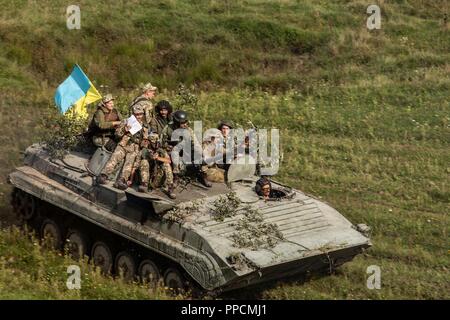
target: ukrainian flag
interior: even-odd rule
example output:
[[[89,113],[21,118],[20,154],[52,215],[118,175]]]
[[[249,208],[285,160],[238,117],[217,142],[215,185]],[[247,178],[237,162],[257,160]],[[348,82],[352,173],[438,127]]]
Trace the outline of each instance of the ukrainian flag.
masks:
[[[102,97],[83,71],[78,65],[75,65],[69,77],[62,83],[57,88],[55,96],[55,102],[62,114],[64,114],[71,108],[70,112],[74,115],[86,118],[88,114],[86,106],[101,99]]]

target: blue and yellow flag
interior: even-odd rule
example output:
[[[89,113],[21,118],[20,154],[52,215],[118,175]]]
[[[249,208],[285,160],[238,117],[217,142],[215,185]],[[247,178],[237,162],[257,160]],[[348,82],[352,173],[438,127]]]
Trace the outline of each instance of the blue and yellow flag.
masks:
[[[102,97],[83,71],[78,65],[75,65],[69,77],[62,83],[58,87],[55,94],[55,102],[62,114],[65,114],[71,107],[71,114],[85,118],[88,114],[86,106],[101,99]]]

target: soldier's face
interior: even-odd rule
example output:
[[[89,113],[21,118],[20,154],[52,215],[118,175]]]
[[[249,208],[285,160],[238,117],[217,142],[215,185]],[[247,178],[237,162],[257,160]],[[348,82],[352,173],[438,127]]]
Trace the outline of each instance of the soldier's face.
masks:
[[[230,131],[230,127],[229,127],[225,125],[224,124],[221,128],[221,132],[224,137],[227,137]]]
[[[183,129],[189,128],[188,127],[188,123],[187,122],[184,122],[180,123],[179,127]]]
[[[143,121],[144,113],[134,113],[134,115],[139,122],[142,122]]]
[[[264,198],[269,198],[270,196],[270,187],[269,185],[265,185],[262,187],[262,191]]]
[[[152,90],[148,90],[147,92],[146,90],[146,94],[147,98],[151,99],[155,97],[156,93],[156,92]]]
[[[112,100],[110,101],[109,101],[104,105],[106,106],[108,110],[112,110],[114,106],[114,101]]]
[[[166,109],[160,109],[159,113],[162,118],[167,118],[168,114],[168,110]]]

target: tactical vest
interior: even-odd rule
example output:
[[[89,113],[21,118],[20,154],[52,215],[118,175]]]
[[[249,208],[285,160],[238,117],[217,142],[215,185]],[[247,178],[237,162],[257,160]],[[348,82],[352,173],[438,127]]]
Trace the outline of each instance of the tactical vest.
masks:
[[[109,122],[118,121],[120,120],[117,112],[114,108],[112,111],[106,114],[105,115],[105,121]]]
[[[114,129],[102,129],[98,128],[95,122],[95,114],[99,111],[103,113],[105,117],[105,121],[107,122],[120,121],[119,115],[118,114],[118,110],[114,109],[107,113],[106,114],[103,108],[99,106],[95,112],[92,118],[88,128],[88,132],[92,135],[97,136],[105,136],[114,135]]]
[[[156,133],[159,135],[161,135],[166,126],[171,122],[170,116],[166,119],[163,118],[159,115],[157,115],[151,120],[155,122],[156,126]],[[152,129],[154,132],[153,128],[149,128]]]

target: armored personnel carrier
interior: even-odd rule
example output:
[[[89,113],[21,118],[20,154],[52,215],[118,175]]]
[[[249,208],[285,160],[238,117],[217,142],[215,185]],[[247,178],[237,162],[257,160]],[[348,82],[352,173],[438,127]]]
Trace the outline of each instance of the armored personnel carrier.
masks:
[[[365,225],[354,225],[327,204],[298,190],[273,181],[274,198],[264,200],[255,193],[255,168],[250,165],[232,164],[229,169],[227,183],[213,183],[211,189],[193,181],[176,188],[177,200],[172,200],[159,190],[141,194],[133,186],[124,191],[114,188],[112,184],[98,185],[95,178],[108,158],[108,152],[100,149],[92,155],[79,152],[71,152],[61,160],[52,159],[42,144],[34,144],[27,149],[24,156],[24,164],[9,175],[8,180],[14,187],[12,204],[19,217],[32,227],[56,249],[66,248],[76,259],[85,254],[104,272],[120,274],[127,279],[163,280],[167,287],[182,289],[196,287],[208,292],[222,292],[310,271],[335,267],[349,260],[371,245]]]

